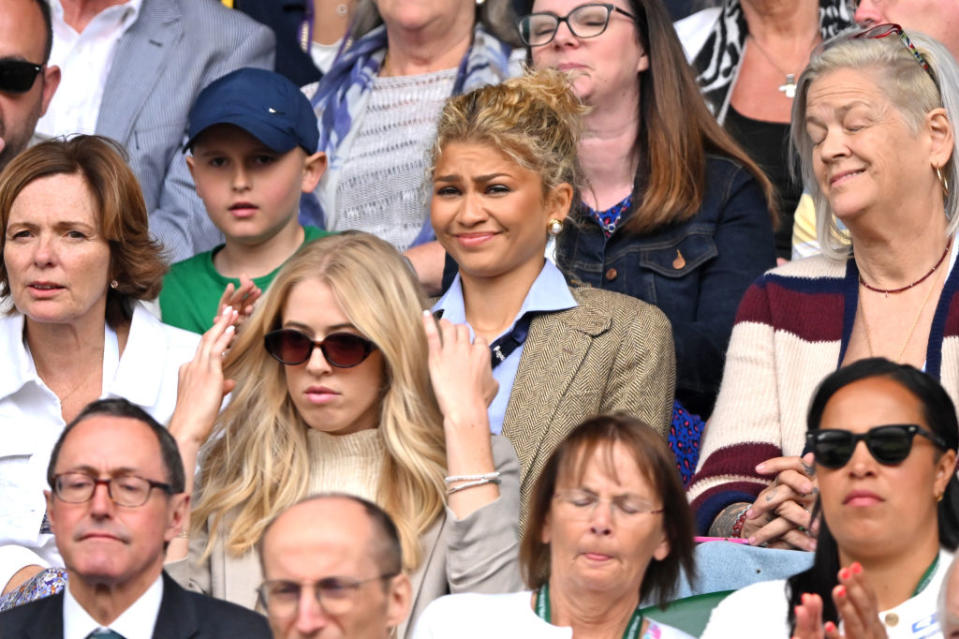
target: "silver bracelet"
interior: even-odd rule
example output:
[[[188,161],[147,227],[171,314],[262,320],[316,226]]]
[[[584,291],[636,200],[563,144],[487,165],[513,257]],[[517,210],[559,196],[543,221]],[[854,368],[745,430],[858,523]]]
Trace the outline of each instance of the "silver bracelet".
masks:
[[[459,485],[451,487],[447,489],[447,496],[449,496],[466,489],[488,484],[499,484],[499,479],[477,479],[475,480],[469,481]]]
[[[492,482],[499,483],[501,474],[500,472],[495,471],[489,473],[481,474],[457,475],[445,477],[445,483],[448,484],[454,483],[460,481],[469,481],[482,480],[485,482]]]

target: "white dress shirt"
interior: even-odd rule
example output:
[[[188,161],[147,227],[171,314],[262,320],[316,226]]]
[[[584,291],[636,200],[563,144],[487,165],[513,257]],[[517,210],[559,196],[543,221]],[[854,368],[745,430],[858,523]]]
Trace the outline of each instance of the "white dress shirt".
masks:
[[[29,565],[62,566],[62,561],[44,521],[45,503],[43,492],[47,487],[46,472],[50,453],[65,424],[59,399],[41,380],[23,339],[24,318],[19,312],[0,317],[0,396],[0,589],[20,569]],[[106,328],[104,348],[102,397],[123,397],[142,408],[161,423],[167,423],[172,415],[176,399],[179,366],[192,358],[201,336],[162,324],[140,303],[136,303],[125,348],[121,357],[113,330]]]
[[[127,639],[152,639],[163,596],[163,580],[161,574],[143,594],[112,623],[107,627]],[[95,621],[73,596],[68,585],[64,591],[63,606],[63,639],[87,639],[90,633],[105,627]]]
[[[45,115],[37,122],[36,131],[42,138],[77,133],[94,134],[106,82],[118,40],[137,20],[143,0],[130,0],[103,10],[79,33],[65,22],[61,0],[50,0],[54,38],[49,64],[61,67],[61,81]]]

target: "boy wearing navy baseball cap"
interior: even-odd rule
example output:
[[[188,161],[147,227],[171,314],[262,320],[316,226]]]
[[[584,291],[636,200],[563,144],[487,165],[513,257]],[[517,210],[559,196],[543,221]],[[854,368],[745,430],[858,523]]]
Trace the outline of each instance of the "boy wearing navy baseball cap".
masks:
[[[173,265],[164,281],[159,300],[163,322],[200,333],[211,327],[220,307],[229,304],[241,312],[249,312],[258,295],[270,284],[280,267],[305,243],[327,234],[318,228],[300,225],[298,220],[300,195],[313,192],[326,167],[326,155],[318,150],[318,122],[308,99],[286,77],[263,69],[243,68],[217,79],[201,92],[191,111],[187,147],[193,152],[186,160],[209,217],[225,236],[225,244]]]

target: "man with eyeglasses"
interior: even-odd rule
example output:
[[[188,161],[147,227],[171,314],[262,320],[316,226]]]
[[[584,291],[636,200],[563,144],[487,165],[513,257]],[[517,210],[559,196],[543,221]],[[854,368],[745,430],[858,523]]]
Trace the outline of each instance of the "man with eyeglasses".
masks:
[[[269,525],[263,536],[260,555],[265,580],[258,590],[261,605],[265,607],[275,639],[302,639],[320,637],[334,639],[385,639],[408,615],[412,599],[411,582],[402,571],[402,554],[397,529],[387,514],[378,506],[361,498],[338,494],[323,494],[308,498],[284,511]]]
[[[50,10],[46,0],[0,0],[0,171],[14,157],[26,148],[31,140],[38,119],[43,115],[59,84],[60,72],[59,67],[47,65],[52,43],[52,32]]]
[[[885,23],[897,23],[907,30],[917,30],[935,38],[948,48],[954,57],[959,61],[959,3],[953,1],[933,0],[858,0],[854,19],[861,26],[866,28]]]
[[[184,471],[175,441],[165,428],[136,406],[123,399],[105,399],[90,404],[67,426],[55,445],[46,476],[51,490],[45,491],[49,521],[68,572],[68,584],[64,592],[0,613],[0,638],[73,639],[104,639],[269,638],[266,620],[258,614],[229,603],[185,591],[163,572],[165,547],[185,526],[190,496],[184,494]]]

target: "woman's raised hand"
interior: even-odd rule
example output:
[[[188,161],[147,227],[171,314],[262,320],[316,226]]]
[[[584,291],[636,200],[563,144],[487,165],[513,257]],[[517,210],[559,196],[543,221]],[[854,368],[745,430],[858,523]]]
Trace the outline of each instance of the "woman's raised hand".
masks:
[[[833,622],[822,623],[822,600],[817,594],[802,594],[802,604],[796,607],[796,626],[793,639],[887,639],[885,628],[879,617],[877,598],[874,591],[864,579],[862,566],[858,563],[841,569],[838,574],[839,584],[832,591],[832,597],[843,625],[843,635]]]
[[[447,470],[449,477],[471,477],[493,473],[495,469],[491,445],[491,437],[487,407],[497,393],[498,384],[492,376],[489,348],[484,338],[478,337],[471,343],[469,328],[464,325],[455,325],[446,320],[436,321],[428,311],[423,314],[423,323],[428,345],[428,363],[433,389],[443,417],[446,444]],[[449,494],[448,505],[460,520],[499,497],[499,486],[495,483],[484,483]],[[454,488],[464,483],[450,479],[447,488]]]
[[[169,430],[180,443],[200,447],[209,436],[218,413],[224,396],[233,389],[235,381],[224,379],[222,361],[235,335],[239,312],[228,306],[221,311],[212,327],[202,336],[193,359],[180,367],[177,401]]]
[[[815,501],[817,491],[813,474],[813,454],[809,453],[804,457],[778,457],[767,460],[756,467],[758,473],[775,476],[773,483],[761,492],[747,512],[741,536],[753,545],[765,545],[776,548],[798,549],[810,551],[815,550],[815,539],[810,511]]]
[[[489,347],[484,338],[478,336],[471,342],[469,328],[465,325],[455,325],[446,320],[436,321],[429,312],[424,312],[423,321],[429,352],[428,364],[433,388],[445,421],[459,425],[480,420],[485,427],[485,435],[489,434],[487,408],[496,394],[499,385],[492,376]]]

